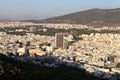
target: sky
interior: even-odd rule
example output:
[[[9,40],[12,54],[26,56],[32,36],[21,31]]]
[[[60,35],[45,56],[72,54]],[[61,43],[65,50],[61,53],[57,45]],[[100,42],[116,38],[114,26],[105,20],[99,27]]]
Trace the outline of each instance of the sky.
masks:
[[[120,0],[0,0],[0,19],[7,19],[22,20],[33,19],[37,19],[37,20],[51,17],[63,15],[75,12],[77,12],[85,10],[94,8],[109,9],[120,8]]]

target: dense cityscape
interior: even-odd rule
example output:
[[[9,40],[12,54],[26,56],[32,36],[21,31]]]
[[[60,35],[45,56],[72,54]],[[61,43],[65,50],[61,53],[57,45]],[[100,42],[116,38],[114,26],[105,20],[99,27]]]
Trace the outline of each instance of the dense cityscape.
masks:
[[[120,80],[120,0],[0,0],[0,80]]]
[[[27,22],[3,22],[5,23],[0,23],[0,31],[1,29],[0,36],[0,53],[5,55],[16,60],[19,60],[26,63],[31,63],[37,65],[48,67],[59,67],[61,64],[74,67],[80,69],[85,70],[86,72],[91,74],[100,78],[113,80],[117,80],[117,78],[119,78],[120,59],[119,61],[120,55],[119,57],[120,51],[120,34],[116,31],[120,31],[119,27],[106,27],[108,26],[97,28],[93,27],[84,25],[72,24],[50,24],[44,23],[38,24]],[[79,32],[81,29],[84,33]]]

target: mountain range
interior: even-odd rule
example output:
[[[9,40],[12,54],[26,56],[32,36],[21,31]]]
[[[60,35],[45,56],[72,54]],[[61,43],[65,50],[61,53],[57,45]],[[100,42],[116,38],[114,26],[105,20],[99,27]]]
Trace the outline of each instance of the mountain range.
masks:
[[[36,19],[32,20],[22,20],[22,22],[26,22],[41,23],[65,23],[76,24],[80,24],[94,26],[100,26],[98,27],[105,26],[120,26],[120,8],[110,9],[104,9],[94,8],[96,9],[91,9],[78,12],[68,14],[60,16],[48,18],[46,19],[34,20]],[[6,19],[0,19],[0,22],[10,22],[14,20]]]
[[[0,19],[0,22],[12,22],[14,20],[6,19]]]
[[[65,23],[80,24],[88,25],[97,26],[116,26],[120,25],[120,8],[112,9],[104,9],[94,8],[96,9],[91,9],[83,11],[73,13],[64,15],[62,16],[54,17],[42,20],[26,20],[34,23],[46,22],[47,23]]]

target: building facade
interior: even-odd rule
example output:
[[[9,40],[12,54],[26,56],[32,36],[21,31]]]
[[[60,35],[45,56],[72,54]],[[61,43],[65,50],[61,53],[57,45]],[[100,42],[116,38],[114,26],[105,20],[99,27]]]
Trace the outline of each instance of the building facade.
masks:
[[[64,48],[64,37],[63,33],[56,33],[55,36],[55,47],[58,48]]]

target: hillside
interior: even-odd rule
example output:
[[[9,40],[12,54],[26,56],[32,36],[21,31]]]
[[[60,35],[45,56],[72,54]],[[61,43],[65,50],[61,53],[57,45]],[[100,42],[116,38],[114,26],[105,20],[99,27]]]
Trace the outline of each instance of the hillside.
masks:
[[[50,18],[43,20],[27,20],[29,21],[37,23],[41,22],[54,23],[71,23],[82,24],[96,26],[104,26],[106,25],[111,26],[116,25],[114,26],[119,25],[120,25],[120,8],[112,9],[101,9],[95,8],[97,9],[92,9],[79,12],[69,14],[61,16]]]
[[[89,74],[85,73],[85,71],[84,70],[80,70],[75,68],[64,66],[59,67],[57,68],[53,68],[41,67],[36,65],[30,64],[25,63],[11,59],[5,56],[0,54],[0,80],[100,80],[100,79]]]

